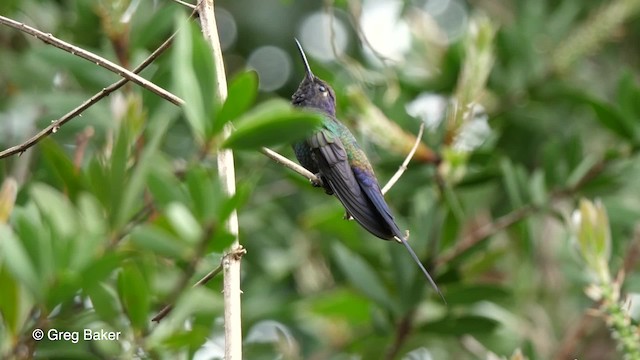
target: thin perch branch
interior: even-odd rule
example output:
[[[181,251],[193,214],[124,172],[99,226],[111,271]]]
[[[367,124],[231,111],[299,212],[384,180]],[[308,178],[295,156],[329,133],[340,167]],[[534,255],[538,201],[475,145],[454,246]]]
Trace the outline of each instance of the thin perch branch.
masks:
[[[0,23],[14,28],[37,38],[48,44],[52,45],[65,51],[78,56],[94,63],[117,74],[122,77],[127,79],[153,92],[159,96],[177,105],[181,105],[185,102],[175,95],[138,75],[117,64],[84,49],[68,43],[55,37],[49,33],[45,33],[37,29],[20,22],[1,16],[0,17]]]
[[[290,169],[304,177],[314,183],[319,183],[320,179],[314,174],[309,171],[303,167],[292,161],[280,154],[268,148],[263,147],[260,151],[265,155],[273,160],[277,163],[282,165]]]
[[[189,8],[193,10],[196,10],[197,6],[186,2],[185,1],[177,0],[171,0],[179,4]]]
[[[422,138],[424,130],[424,122],[421,122],[418,135],[417,134],[416,140],[412,148],[408,154],[406,158],[398,170],[381,190],[383,195],[387,193],[395,184],[400,178],[407,169],[409,163],[413,157],[418,148]]]

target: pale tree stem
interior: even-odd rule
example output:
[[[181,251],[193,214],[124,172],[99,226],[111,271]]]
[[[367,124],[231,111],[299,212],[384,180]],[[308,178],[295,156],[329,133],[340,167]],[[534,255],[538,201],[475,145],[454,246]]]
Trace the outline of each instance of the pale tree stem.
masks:
[[[240,272],[241,256],[227,256],[223,262],[224,323],[225,331],[225,360],[242,360],[242,341]],[[227,96],[227,87],[224,66],[215,17],[213,0],[205,0],[200,3],[199,12],[203,35],[212,47],[212,53],[216,69],[215,88],[217,92],[216,97],[221,103]],[[228,196],[232,196],[236,193],[235,182],[235,172],[233,151],[226,149],[219,149],[217,155],[218,172],[224,190]],[[234,209],[226,224],[227,230],[236,238],[228,252],[237,251],[240,247],[238,239],[238,220],[237,213]],[[231,124],[226,124],[224,130],[224,138],[228,137],[232,131]]]

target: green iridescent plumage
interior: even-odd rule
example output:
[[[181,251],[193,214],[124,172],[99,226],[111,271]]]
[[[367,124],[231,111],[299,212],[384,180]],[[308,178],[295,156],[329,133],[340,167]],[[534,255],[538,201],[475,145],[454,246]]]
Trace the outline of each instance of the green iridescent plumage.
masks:
[[[308,138],[293,144],[294,151],[301,165],[318,176],[322,181],[322,185],[327,193],[336,195],[346,209],[347,213],[369,232],[382,239],[388,240],[395,239],[404,245],[436,291],[442,296],[437,286],[412,249],[396,223],[384,198],[370,162],[352,134],[335,116],[335,93],[327,83],[315,77],[311,71],[302,48],[296,40],[300,52],[306,68],[306,75],[299,87],[292,97],[292,105],[317,110],[325,116],[322,127]]]

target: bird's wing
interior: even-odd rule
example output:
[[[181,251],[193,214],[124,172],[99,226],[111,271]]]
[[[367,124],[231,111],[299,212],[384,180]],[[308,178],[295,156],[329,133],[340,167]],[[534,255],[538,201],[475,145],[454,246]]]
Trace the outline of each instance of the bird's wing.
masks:
[[[372,203],[369,195],[364,192],[354,171],[356,171],[350,166],[345,148],[338,136],[324,128],[310,137],[308,143],[312,150],[319,167],[322,180],[327,182],[348,212],[357,222],[374,235],[383,239],[390,239],[395,235],[390,232],[390,227],[386,226],[386,221],[381,215],[376,204]]]
[[[395,236],[402,240],[403,236],[404,236],[395,221],[381,191],[376,179],[362,170],[354,169],[354,173],[359,182],[364,193],[371,203],[374,206],[382,220],[386,223],[391,234],[391,236]]]

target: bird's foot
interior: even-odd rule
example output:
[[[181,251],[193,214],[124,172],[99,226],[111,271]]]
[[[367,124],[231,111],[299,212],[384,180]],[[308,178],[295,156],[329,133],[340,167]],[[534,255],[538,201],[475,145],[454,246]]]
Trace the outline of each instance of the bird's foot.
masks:
[[[324,187],[323,181],[322,180],[320,176],[320,174],[315,174],[316,178],[316,180],[310,180],[311,185],[314,187]]]
[[[348,212],[349,211],[346,211],[344,216],[343,219],[349,221],[350,221],[354,219]]]
[[[330,187],[326,184],[324,182],[319,172],[318,174],[315,174],[317,180],[310,180],[312,186],[317,187],[323,187],[325,191],[325,193],[329,195],[333,195],[334,193]]]
[[[409,239],[410,235],[410,231],[409,230],[405,230],[405,232],[404,239],[397,237],[399,236],[394,236],[393,239],[398,242],[401,243],[404,241],[410,240]]]

